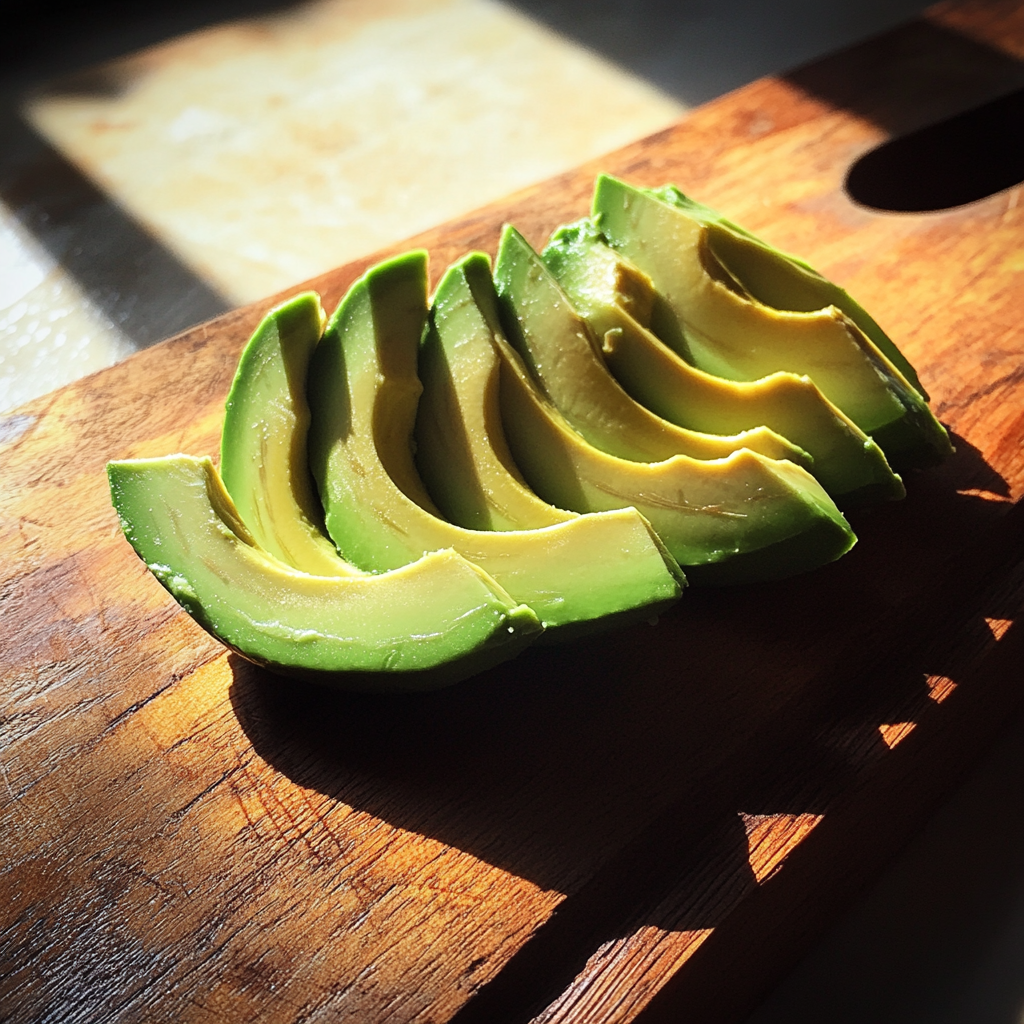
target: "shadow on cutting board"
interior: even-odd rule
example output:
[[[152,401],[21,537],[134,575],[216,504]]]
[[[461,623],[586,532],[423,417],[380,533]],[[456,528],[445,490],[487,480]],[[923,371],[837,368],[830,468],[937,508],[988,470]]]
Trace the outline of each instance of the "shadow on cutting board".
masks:
[[[1024,89],[1019,89],[947,119],[890,140],[860,158],[847,173],[846,191],[857,203],[879,210],[898,212],[928,212],[948,209],[974,202],[1024,182]]]
[[[676,931],[712,928],[757,881],[749,843],[751,823],[773,814],[822,816],[835,795],[891,749],[883,729],[929,703],[928,677],[956,678],[960,669],[952,650],[934,642],[935,576],[945,581],[951,559],[1004,518],[1008,486],[966,441],[956,438],[958,454],[940,469],[910,478],[908,499],[854,517],[861,544],[841,562],[795,580],[728,590],[691,591],[655,628],[645,625],[559,648],[528,651],[517,660],[449,690],[404,697],[350,696],[283,681],[235,657],[230,695],[236,716],[259,755],[292,781],[403,829],[433,838],[567,898],[557,914],[456,1018],[462,1024],[475,1020],[519,1020],[527,1008],[554,998],[572,980],[593,948],[635,928],[638,906],[644,922]],[[1015,612],[987,598],[956,627],[956,650],[964,649],[964,630],[992,640],[983,617],[1011,618]],[[681,876],[703,877],[710,871],[718,881],[716,900],[662,899]],[[905,645],[915,634],[929,638],[923,646]]]
[[[862,205],[885,212],[931,212],[952,208],[983,199],[1024,181],[1024,62],[936,24],[918,20],[865,47],[853,47],[831,58],[826,66],[817,63],[784,76],[790,83],[838,108],[848,109],[887,130],[893,137],[864,155],[850,168],[845,185],[848,196]]]

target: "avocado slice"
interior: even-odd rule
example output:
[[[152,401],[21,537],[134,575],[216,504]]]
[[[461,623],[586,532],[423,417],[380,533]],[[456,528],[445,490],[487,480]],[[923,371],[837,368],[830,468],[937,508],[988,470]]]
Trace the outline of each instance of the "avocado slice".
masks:
[[[902,480],[890,468],[880,447],[827,399],[809,378],[782,370],[753,382],[727,381],[691,366],[647,329],[656,296],[650,279],[624,256],[608,246],[592,221],[585,220],[557,229],[541,257],[599,338],[606,365],[630,395],[667,420],[685,426],[716,433],[734,433],[763,423],[806,450],[813,459],[811,471],[842,509],[905,496]]]
[[[244,523],[261,548],[292,567],[316,575],[354,576],[363,572],[341,558],[322,528],[322,512],[308,465],[307,450],[309,411],[305,393],[309,360],[323,331],[326,319],[318,293],[305,291],[273,309],[262,320],[242,352],[227,401],[221,441],[221,478]]]
[[[780,309],[809,312],[833,305],[847,315],[893,364],[925,401],[929,400],[914,368],[895,344],[866,311],[842,288],[819,273],[804,260],[782,252],[715,211],[685,195],[676,186],[669,185],[650,191],[657,197],[689,213],[709,229],[708,239],[711,250],[733,278],[752,296],[762,303]]]
[[[540,634],[541,626],[530,608],[517,604],[478,568],[450,550],[431,553],[412,564],[384,575],[351,577],[315,576],[297,571],[260,549],[246,528],[209,459],[178,455],[107,464],[112,499],[126,537],[159,581],[199,624],[242,656],[276,672],[350,690],[381,691],[424,690],[449,685],[516,655]]]
[[[511,453],[532,488],[546,500],[558,506],[587,511],[633,506],[649,520],[692,583],[718,585],[783,578],[816,568],[843,555],[857,540],[841,513],[815,479],[801,467],[784,460],[771,460],[744,448],[721,460],[696,460],[682,454],[654,464],[624,460],[596,449],[576,432],[535,384],[520,356],[502,336],[492,338],[502,357],[501,394],[502,418]]]
[[[466,529],[442,520],[416,471],[411,443],[421,385],[416,372],[417,353],[427,314],[427,254],[417,250],[379,264],[354,284],[332,316],[311,362],[308,390],[312,419],[309,437],[310,464],[323,502],[327,530],[344,556],[363,569],[374,571],[395,568],[440,547],[453,547],[490,574],[517,599],[529,604],[557,640],[653,615],[678,599],[681,592],[681,573],[645,520],[630,508],[607,516],[580,516],[539,530],[492,532]]]
[[[448,268],[437,287],[419,354],[418,371],[423,385],[415,428],[416,465],[430,495],[447,518],[464,527],[481,530],[517,530],[541,528],[576,518],[578,514],[553,507],[530,490],[510,454],[501,421],[499,390],[500,358],[490,340],[500,329],[489,259],[485,253],[470,253]]]
[[[536,381],[573,427],[594,446],[620,458],[652,462],[682,454],[701,459],[720,459],[744,447],[775,459],[787,459],[806,467],[812,463],[806,452],[763,425],[733,436],[704,433],[681,427],[649,411],[633,399],[612,376],[600,355],[598,343],[586,321],[579,315],[543,261],[515,228],[507,224],[502,234],[493,277],[505,316],[519,325],[505,334],[529,367]]]
[[[898,471],[935,464],[953,451],[947,433],[930,412],[921,393],[909,379],[888,355],[896,349],[875,326],[871,333],[883,343],[881,348],[859,324],[867,315],[831,289],[818,290],[826,305],[811,309],[774,307],[760,297],[798,306],[814,305],[813,273],[725,221],[713,217],[676,190],[644,191],[602,174],[594,192],[593,217],[607,240],[650,277],[658,294],[650,324],[657,335],[692,365],[731,381],[753,381],[780,370],[809,375],[824,395],[881,446],[891,466]]]

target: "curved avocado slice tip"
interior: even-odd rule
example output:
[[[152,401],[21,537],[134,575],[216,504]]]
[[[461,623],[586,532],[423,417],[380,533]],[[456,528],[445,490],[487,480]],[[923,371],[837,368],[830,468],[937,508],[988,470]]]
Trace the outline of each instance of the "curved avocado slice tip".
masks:
[[[493,277],[498,294],[507,305],[530,312],[519,318],[519,329],[507,331],[507,336],[531,370],[532,375],[562,414],[592,445],[615,456],[636,461],[655,462],[681,453],[699,459],[721,459],[744,447],[773,459],[786,459],[809,468],[812,461],[804,450],[763,425],[731,436],[693,431],[661,418],[634,400],[616,381],[600,355],[598,343],[586,320],[581,317],[544,262],[514,227],[507,225],[502,234]]]
[[[448,268],[437,287],[417,362],[424,391],[419,401],[415,431],[416,465],[432,498],[450,521],[471,529],[505,531],[541,528],[576,518],[577,513],[554,508],[529,489],[510,453],[500,419],[500,359],[490,340],[500,330],[489,259],[484,253],[470,253]]]
[[[436,548],[452,547],[495,578],[512,596],[533,608],[549,632],[544,639],[562,639],[629,621],[649,618],[681,596],[681,574],[644,518],[630,508],[605,516],[580,516],[537,530],[493,532],[466,529],[442,520],[415,468],[411,443],[421,385],[417,375],[417,352],[427,313],[426,254],[421,251],[402,255],[373,268],[351,288],[331,318],[311,364],[308,391],[311,413],[310,462],[324,505],[326,527],[343,555],[365,570],[380,571],[403,565]]]
[[[914,368],[895,344],[866,311],[842,288],[822,275],[801,258],[782,252],[712,209],[687,196],[674,186],[668,185],[649,190],[650,194],[688,213],[710,229],[708,239],[713,253],[750,294],[759,301],[775,308],[809,312],[832,305],[847,315],[887,357],[926,402],[929,398]]]
[[[341,558],[322,527],[322,512],[308,465],[307,442],[309,411],[305,393],[309,361],[322,333],[326,319],[318,293],[308,291],[290,299],[267,313],[243,350],[227,400],[221,442],[221,476],[239,514],[260,547],[292,567],[316,575],[358,576],[362,572]]]
[[[530,608],[517,604],[483,572],[450,550],[433,553],[406,567],[384,575],[347,578],[315,576],[296,571],[260,549],[246,529],[209,458],[181,456],[109,463],[108,474],[112,499],[126,537],[160,582],[198,623],[245,658],[276,672],[348,690],[379,691],[425,690],[449,685],[516,655],[540,634],[541,626]]]
[[[713,432],[733,433],[764,424],[808,451],[814,460],[810,470],[843,510],[875,502],[902,498],[906,493],[900,478],[891,470],[879,445],[822,395],[808,377],[781,371],[752,382],[726,380],[693,367],[647,329],[656,296],[650,279],[619,252],[609,247],[592,221],[584,220],[558,229],[541,256],[602,342],[602,355],[612,373],[635,399],[665,418],[680,425]]]
[[[659,192],[637,189],[608,176],[598,177],[592,213],[605,238],[650,277],[658,294],[650,325],[662,340],[694,366],[730,380],[753,381],[779,370],[809,375],[824,395],[881,445],[891,466],[898,471],[936,464],[953,451],[947,434],[929,410],[923,395],[899,367],[909,365],[900,354],[896,364],[888,357],[896,348],[851,300],[805,265],[789,259],[670,188]],[[798,308],[815,304],[815,296],[827,304],[814,309]]]

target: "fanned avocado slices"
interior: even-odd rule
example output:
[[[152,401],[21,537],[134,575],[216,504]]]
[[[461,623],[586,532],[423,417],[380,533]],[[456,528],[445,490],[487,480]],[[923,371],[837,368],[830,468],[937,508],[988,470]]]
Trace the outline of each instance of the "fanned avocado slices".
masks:
[[[529,489],[509,451],[500,419],[500,358],[491,341],[500,329],[489,259],[484,253],[469,253],[446,271],[437,287],[417,364],[424,389],[418,406],[415,434],[416,464],[429,493],[445,516],[455,523],[471,529],[496,530],[536,529],[577,518],[577,513],[553,507]]]
[[[613,377],[601,357],[597,339],[538,255],[513,226],[504,227],[495,266],[494,279],[497,291],[507,309],[514,310],[519,330],[508,332],[508,337],[531,370],[532,375],[569,423],[594,446],[620,458],[653,462],[681,454],[700,459],[718,459],[744,448],[775,459],[786,459],[808,467],[811,461],[806,452],[763,425],[730,437],[686,429],[656,415],[634,400]]]
[[[765,424],[806,450],[813,459],[811,471],[842,509],[905,496],[902,481],[890,468],[880,447],[827,399],[808,377],[781,371],[752,382],[731,382],[691,366],[647,329],[656,296],[650,279],[619,252],[609,247],[592,221],[584,220],[557,230],[541,257],[601,341],[601,352],[612,373],[633,397],[664,418],[680,425],[711,432],[732,433]]]
[[[341,558],[322,527],[322,512],[308,465],[307,442],[309,411],[305,393],[309,361],[322,333],[326,319],[318,294],[307,291],[290,299],[267,313],[242,352],[226,405],[221,444],[221,477],[245,525],[261,547],[290,566],[315,575],[353,576],[362,572]]]
[[[516,655],[540,634],[541,627],[532,610],[515,602],[487,575],[451,550],[429,554],[410,565],[380,576],[316,576],[299,572],[260,549],[241,520],[210,459],[179,455],[156,459],[114,462],[107,465],[111,495],[126,537],[159,581],[200,625],[244,657],[271,670],[344,689],[374,691],[427,690],[451,684]]]
[[[309,437],[311,467],[324,505],[326,527],[343,555],[364,570],[379,571],[401,566],[436,548],[452,547],[493,576],[514,598],[532,607],[555,640],[633,620],[649,618],[681,596],[681,573],[646,521],[631,508],[608,515],[581,516],[537,530],[500,532],[468,530],[445,521],[431,501],[415,467],[411,442],[421,384],[417,375],[417,353],[427,314],[426,254],[418,250],[379,264],[353,285],[330,320],[311,362],[308,390],[312,419]]]
[[[689,363],[712,374],[734,381],[753,381],[780,370],[809,376],[823,394],[881,446],[891,466],[898,471],[935,464],[953,451],[947,433],[930,412],[919,386],[906,376],[907,362],[858,305],[803,264],[783,255],[672,189],[642,191],[605,175],[598,177],[592,213],[599,228],[610,243],[649,276],[658,294],[650,322],[654,332]]]
[[[316,293],[304,293],[273,309],[260,324],[242,355],[228,402],[222,439],[223,480],[209,459],[180,455],[107,464],[111,496],[126,537],[159,581],[201,625],[241,655],[274,671],[352,690],[397,691],[444,687],[514,656],[538,638],[565,639],[655,615],[681,596],[684,564],[699,583],[732,583],[790,576],[838,558],[856,542],[848,523],[804,465],[811,465],[847,503],[903,494],[878,445],[902,466],[928,465],[952,450],[910,365],[869,316],[842,289],[672,188],[645,192],[601,176],[591,220],[558,232],[542,260],[513,228],[505,228],[493,282],[487,257],[473,252],[447,271],[428,319],[426,253],[408,253],[374,267],[350,289],[328,324]],[[418,413],[417,359],[428,390]],[[416,464],[445,513],[463,526],[443,519]]]
[[[482,256],[465,267],[473,286],[458,290],[459,309],[471,300],[479,311],[477,317],[467,316],[461,323],[473,325],[472,330],[445,340],[444,353],[452,378],[471,378],[477,367],[491,365],[480,349],[490,347],[499,357],[499,396],[502,426],[514,462],[532,489],[553,506],[585,512],[634,506],[647,518],[690,577],[700,582],[727,583],[782,577],[815,567],[840,556],[855,542],[848,525],[818,483],[800,467],[743,450],[720,460],[697,460],[681,455],[654,464],[625,460],[596,449],[571,427],[534,382],[519,355],[507,342],[495,312],[497,299]]]

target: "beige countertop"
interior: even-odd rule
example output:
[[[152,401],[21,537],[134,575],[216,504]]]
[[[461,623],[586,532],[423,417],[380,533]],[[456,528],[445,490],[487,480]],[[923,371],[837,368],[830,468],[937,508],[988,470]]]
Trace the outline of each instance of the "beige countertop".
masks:
[[[166,288],[164,303],[192,304],[164,334],[204,319],[214,312],[271,294],[668,125],[684,112],[685,106],[642,80],[508,7],[485,0],[318,0],[283,12],[214,25],[35,89],[18,107],[38,152],[0,213],[0,411],[118,359],[155,337],[122,296],[104,304],[85,294],[75,264],[88,263],[88,252],[59,259],[24,226],[24,209],[38,202],[32,179],[67,178],[60,216],[94,208],[94,231],[79,247],[96,246],[96,230],[119,239],[120,251],[106,252],[109,288],[121,288],[153,266],[149,291]]]

